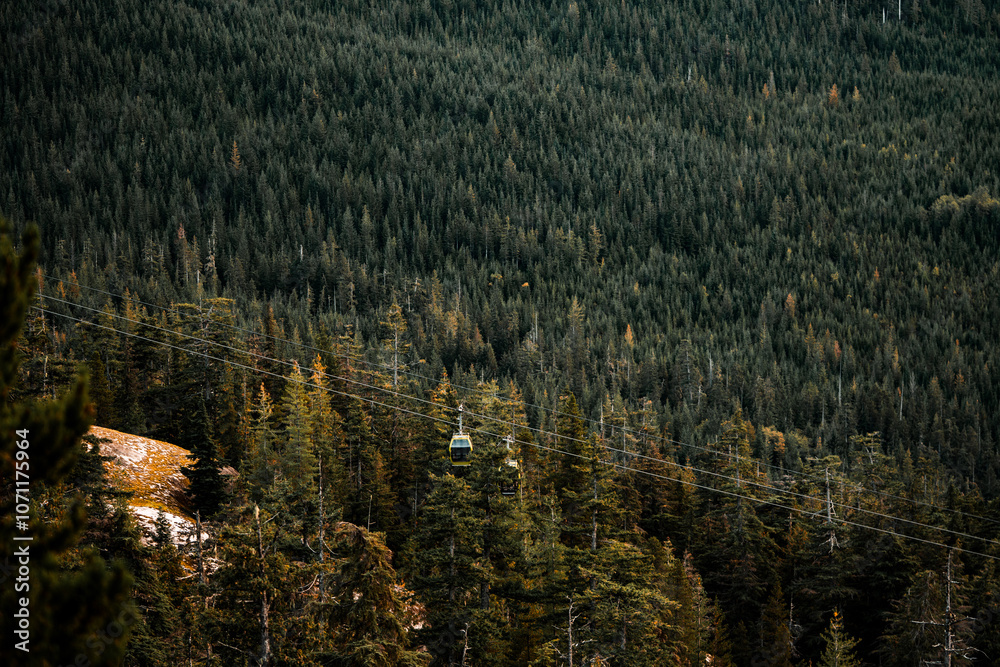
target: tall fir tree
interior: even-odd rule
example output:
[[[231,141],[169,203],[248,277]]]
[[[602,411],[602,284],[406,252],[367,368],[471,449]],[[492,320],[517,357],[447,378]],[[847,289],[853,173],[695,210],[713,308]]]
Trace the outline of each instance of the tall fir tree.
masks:
[[[7,583],[0,592],[6,655],[17,664],[66,664],[117,665],[122,658],[129,631],[137,619],[131,600],[132,579],[122,565],[109,566],[94,551],[84,550],[69,558],[87,525],[83,500],[62,493],[51,495],[73,472],[81,450],[81,438],[88,429],[92,415],[84,379],[79,379],[61,399],[38,401],[11,401],[21,356],[16,343],[30,306],[35,283],[33,275],[39,249],[38,229],[29,226],[21,237],[21,253],[15,254],[7,222],[0,217],[0,425],[0,467],[5,484],[0,492],[0,560],[11,568]],[[45,521],[39,501],[47,500]]]
[[[194,506],[207,519],[217,512],[226,499],[227,495],[225,482],[220,470],[221,464],[204,395],[199,390],[189,402],[187,426],[178,445],[188,450],[192,465],[182,467],[182,472],[190,480],[189,495]]]
[[[392,565],[392,555],[378,534],[345,522],[337,523],[331,540],[340,556],[331,589],[331,601],[325,606],[333,645],[329,661],[347,667],[414,667],[427,664],[432,656],[424,650],[413,648],[416,625],[420,622],[418,607],[411,594],[401,583]]]
[[[858,641],[846,633],[843,626],[843,618],[839,611],[835,609],[828,628],[823,634],[823,639],[826,644],[817,667],[859,667],[861,663],[857,658],[855,652]]]
[[[760,620],[760,636],[759,647],[756,657],[763,659],[768,664],[777,667],[792,667],[793,648],[789,617],[789,606],[784,597],[780,584],[775,584],[772,590]]]
[[[465,480],[447,474],[431,479],[434,489],[429,496],[418,527],[407,546],[408,580],[427,609],[427,624],[419,633],[420,639],[435,657],[435,664],[453,666],[461,663],[463,650],[467,650],[468,632],[473,620],[473,610],[479,606],[482,562],[481,527],[483,518],[476,510],[476,500]]]
[[[284,509],[300,528],[304,542],[312,532],[316,524],[317,480],[318,464],[314,433],[313,404],[301,370],[296,364],[286,381],[282,407],[284,432],[278,462],[278,470],[285,493],[280,501]]]

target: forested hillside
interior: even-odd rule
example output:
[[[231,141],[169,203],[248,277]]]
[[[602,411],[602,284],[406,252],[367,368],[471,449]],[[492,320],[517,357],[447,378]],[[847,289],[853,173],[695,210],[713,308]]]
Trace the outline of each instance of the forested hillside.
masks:
[[[1000,476],[1000,385],[994,377],[1000,336],[1000,12],[978,0],[903,3],[734,1],[617,3],[201,1],[15,2],[0,7],[2,105],[0,210],[18,233],[33,221],[41,228],[38,307],[27,314],[16,400],[58,395],[86,365],[98,425],[175,442],[199,457],[187,472],[222,565],[201,583],[135,579],[149,621],[134,629],[125,664],[159,664],[188,658],[222,664],[682,664],[831,664],[830,645],[867,663],[915,665],[920,660],[1000,660],[996,567]],[[469,475],[452,477],[446,455],[461,405],[476,448]],[[89,536],[107,559],[177,565],[169,546],[114,545]],[[521,472],[516,499],[499,495],[511,481],[502,438],[510,433]],[[977,622],[946,622],[949,581],[954,604]],[[227,486],[218,474],[221,463],[240,472]]]

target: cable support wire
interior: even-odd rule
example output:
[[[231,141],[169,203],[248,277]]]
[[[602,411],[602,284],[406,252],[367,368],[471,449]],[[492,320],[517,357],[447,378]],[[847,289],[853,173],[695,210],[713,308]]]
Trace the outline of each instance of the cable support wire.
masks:
[[[214,346],[238,354],[254,357],[261,360],[295,368],[306,368],[293,361],[277,359],[255,352],[238,348],[219,342],[168,329],[112,313],[111,317],[154,330],[163,332],[171,336],[179,337]],[[386,388],[368,384],[359,380],[333,374],[326,372],[320,374],[331,379],[354,384],[365,388],[383,392],[394,396],[408,399],[432,405],[437,405],[432,401]],[[104,315],[103,311],[45,295],[39,295],[43,298],[69,305]],[[196,352],[182,348],[176,348],[183,351],[196,354]],[[111,329],[126,335],[132,335],[127,332],[115,329]],[[217,360],[228,363],[224,358]],[[145,339],[155,343],[155,339]],[[281,375],[277,376],[282,378],[291,379]],[[50,311],[55,315],[61,314]]]
[[[619,426],[610,425],[610,427],[638,438],[647,438],[665,443],[675,444],[707,453],[717,457],[734,458],[733,454],[690,443],[686,443],[661,436],[647,433],[623,425]],[[120,299],[129,301],[175,314],[182,314],[180,310],[143,301],[134,297],[128,297],[55,277],[47,274],[41,274],[45,278]],[[440,384],[440,380],[423,375],[345,353],[337,353],[336,356],[345,358],[355,362],[397,372],[401,374],[435,384]],[[234,330],[280,342],[318,353],[331,354],[331,351],[230,324],[219,322],[217,324]],[[598,425],[602,423],[589,417],[570,415],[557,409],[518,400],[517,404],[556,416],[572,416],[592,425]],[[455,388],[469,393],[487,396],[489,393],[476,388],[452,383]],[[798,471],[786,471],[787,473],[799,475],[818,480],[822,478]],[[778,470],[780,467],[761,461],[761,465]],[[87,307],[77,304],[72,304],[82,308]]]
[[[626,456],[678,467],[684,467],[694,472],[728,481],[757,487],[763,490],[815,502],[826,502],[822,499],[750,480],[731,476],[691,466],[684,466],[676,462],[627,451],[602,443],[605,450]],[[841,502],[829,502],[830,505],[923,528],[1000,546],[1000,543],[966,533],[889,515]],[[254,356],[260,359],[287,366],[298,368],[297,363],[270,358],[258,353],[241,350],[221,343],[170,330],[119,315],[112,316],[140,326],[145,326],[171,335],[180,336],[194,341],[216,346],[232,352]],[[323,372],[324,376],[371,390],[383,392],[393,396],[440,407],[432,401],[352,379]],[[551,436],[586,445],[586,441],[564,436],[526,425],[522,425],[523,428],[538,434]],[[506,425],[513,423],[488,415],[468,412],[473,417]],[[78,305],[55,297],[40,295],[44,298],[98,313],[104,312],[88,307]],[[230,363],[222,358],[208,357],[226,363]],[[176,348],[191,353],[199,353],[183,348]],[[128,332],[112,329],[127,336]],[[146,339],[155,344],[156,340]],[[57,315],[61,315],[52,311],[47,311]],[[278,377],[286,377],[274,373]]]
[[[151,343],[164,345],[180,351],[276,377],[292,382],[296,381],[289,377],[263,369],[259,369],[231,360],[213,356],[197,351],[153,339],[35,306],[40,311],[143,340]],[[146,323],[112,313],[112,317],[134,324],[197,342],[215,346],[234,353],[255,357],[261,360],[295,368],[301,368],[296,362],[277,359],[258,353],[244,350],[206,339]],[[354,379],[325,372],[321,372],[322,376],[360,387],[385,393],[393,396],[444,409],[453,409],[427,399],[414,396]],[[379,402],[370,398],[344,392],[303,381],[305,385],[326,390],[391,409],[399,409],[410,414],[437,420],[455,427],[455,422]],[[512,425],[541,434],[557,435],[526,425],[520,425],[492,416],[464,410],[466,414],[506,426]],[[103,313],[102,311],[46,295],[39,295],[40,297],[94,312]],[[569,440],[584,443],[585,441],[563,437],[564,440]],[[498,434],[487,433],[500,438]]]
[[[645,438],[664,443],[674,444],[718,457],[738,459],[737,455],[724,451],[710,449],[706,447],[640,431],[622,425],[618,426],[611,425],[612,430],[616,428],[620,431],[638,438]],[[1000,524],[998,520],[962,512],[951,508],[947,508],[923,501],[876,490],[864,490],[871,494],[987,522]],[[134,297],[126,297],[122,295],[51,276],[47,274],[41,274],[45,278],[102,294],[136,303],[176,314],[182,314],[179,310],[143,301]],[[330,350],[324,350],[316,347],[229,324],[219,322],[215,324],[238,331],[284,343],[319,353],[331,354]],[[338,354],[346,359],[367,365],[385,369],[391,369],[398,373],[439,385],[440,380],[362,358],[352,356],[348,353]],[[592,425],[604,425],[591,418],[567,414],[555,408],[551,408],[522,401],[514,401],[513,404],[558,416],[568,416],[580,419]],[[816,481],[826,483],[826,478],[800,471],[790,470],[758,460],[758,464],[770,469]],[[491,395],[479,389],[456,384],[452,384],[453,388],[480,395]],[[835,480],[836,484],[857,488],[855,484],[842,480]],[[87,308],[78,304],[72,304],[82,308]]]
[[[663,443],[673,444],[709,454],[718,458],[739,459],[736,454],[640,431],[623,425],[610,427],[637,438],[644,438]],[[995,524],[1000,524],[996,519],[966,513],[934,504],[881,491],[864,489],[866,493],[900,501]],[[159,305],[70,281],[43,274],[44,278],[120,299],[129,301],[175,314],[183,314],[177,309]],[[216,324],[238,331],[265,338],[318,353],[333,354],[331,351],[218,321]],[[439,385],[440,380],[344,353],[337,353],[336,356],[369,366],[390,370],[411,377]],[[564,416],[580,419],[591,426],[604,424],[599,421],[587,417],[568,414],[557,409],[521,401],[512,401],[513,404],[550,414],[555,417]],[[787,474],[793,475],[825,484],[827,479],[801,471],[790,470],[759,460],[758,465]],[[492,395],[485,391],[452,383],[454,389],[485,396]],[[834,480],[835,484],[857,488],[856,484],[843,480]],[[70,304],[77,307],[88,308],[78,304]],[[138,323],[147,326],[153,326],[143,323]],[[529,426],[525,428],[536,430]]]
[[[44,313],[65,318],[83,324],[107,330],[173,349],[255,372],[283,379],[332,393],[357,399],[364,402],[442,423],[454,427],[456,422],[399,406],[390,405],[381,401],[302,380],[295,380],[273,372],[186,348],[61,313],[38,306],[33,307]],[[679,464],[675,462],[629,452],[606,445],[601,446],[607,451],[622,454],[628,457],[644,459],[719,478],[739,484],[743,483],[776,493],[803,499],[814,503],[827,504],[823,498],[800,494],[743,479]],[[626,466],[616,462],[604,460],[600,462],[624,470],[749,500],[814,516],[815,512],[789,506],[758,498]],[[1000,544],[992,540],[873,511],[842,503],[830,503],[852,510],[934,531],[938,531],[999,546]],[[944,547],[949,546],[936,542],[838,518],[839,523],[873,530]],[[516,443],[559,454],[585,459],[586,456],[531,442],[514,439]],[[438,404],[349,379],[342,379],[346,382],[434,405]],[[586,442],[540,429],[529,427],[522,427],[539,434],[578,443]],[[249,354],[237,349],[211,341],[181,334],[197,341],[219,346],[228,350]],[[479,428],[473,427],[468,430],[499,439],[506,436]],[[512,422],[488,416],[469,413],[484,419],[507,426]],[[115,316],[133,323],[158,329],[173,334],[178,333],[119,316]],[[254,354],[263,359],[288,365],[296,364]],[[969,550],[963,550],[969,553],[990,558],[996,557]],[[44,297],[60,301],[52,297]]]
[[[676,479],[642,470],[628,468],[612,462],[615,467],[636,472],[654,477],[679,483],[771,506],[812,516],[816,514],[807,510],[786,505],[769,500],[762,499],[733,492],[706,486],[684,480]],[[1000,556],[993,555],[953,546],[875,526],[859,523],[844,519],[836,518],[834,523],[872,530],[877,532],[915,541],[947,549],[951,549],[993,560],[1000,560]]]

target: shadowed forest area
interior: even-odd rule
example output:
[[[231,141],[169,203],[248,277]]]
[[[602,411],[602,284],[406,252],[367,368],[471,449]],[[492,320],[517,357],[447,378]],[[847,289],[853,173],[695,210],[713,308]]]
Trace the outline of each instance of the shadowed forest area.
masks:
[[[864,1],[556,2],[87,1],[14,1],[0,7],[2,105],[0,209],[13,239],[38,224],[37,294],[15,344],[21,360],[3,356],[4,429],[21,404],[49,405],[86,372],[94,424],[172,442],[189,450],[192,505],[205,521],[211,560],[205,576],[161,534],[146,542],[104,475],[99,449],[78,454],[87,472],[45,480],[52,517],[76,488],[90,516],[52,572],[88,573],[110,601],[127,595],[138,622],[91,664],[350,665],[696,665],[908,665],[1000,662],[998,557],[1000,298],[1000,12],[979,0],[914,0],[889,6]],[[455,475],[447,455],[460,407],[475,450],[467,474]],[[69,641],[51,655],[58,665],[87,650]],[[31,285],[18,281],[8,297],[23,305]]]

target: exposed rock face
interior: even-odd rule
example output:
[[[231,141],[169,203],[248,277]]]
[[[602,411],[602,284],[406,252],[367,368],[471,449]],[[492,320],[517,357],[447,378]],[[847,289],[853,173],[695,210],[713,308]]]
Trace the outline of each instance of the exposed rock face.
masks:
[[[181,471],[181,467],[192,463],[187,451],[173,444],[94,426],[89,433],[108,442],[101,442],[101,455],[115,457],[109,462],[108,471],[115,485],[134,494],[129,502],[130,508],[137,521],[150,536],[155,530],[155,522],[161,509],[168,520],[175,545],[182,546],[195,539],[195,522],[187,501],[186,492],[189,482]]]

